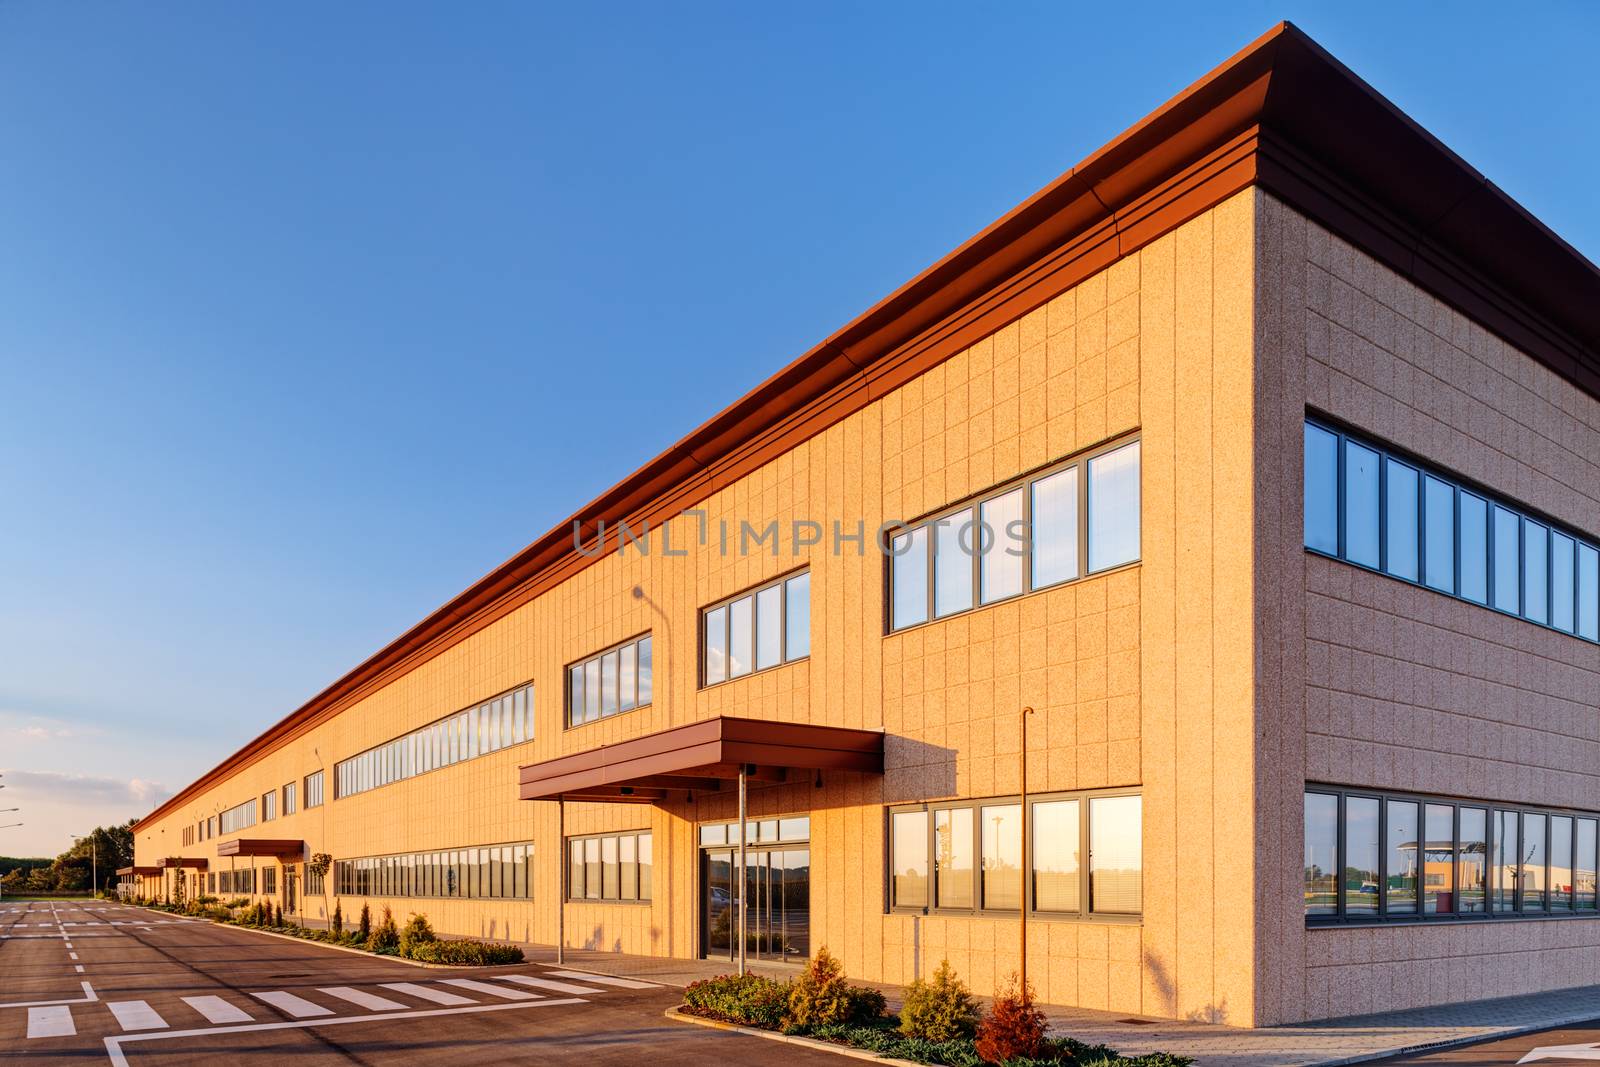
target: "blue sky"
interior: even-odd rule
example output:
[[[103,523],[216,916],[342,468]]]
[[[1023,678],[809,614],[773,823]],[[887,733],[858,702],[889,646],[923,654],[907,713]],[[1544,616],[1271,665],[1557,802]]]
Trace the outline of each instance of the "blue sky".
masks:
[[[0,771],[26,826],[0,832],[0,853],[56,853],[70,831],[146,811],[610,484],[1284,17],[1297,23],[1593,259],[1600,258],[1600,217],[1593,195],[1600,89],[1592,52],[1600,7],[1548,4],[1538,20],[1499,4],[1073,4],[553,5],[474,3],[0,3]]]

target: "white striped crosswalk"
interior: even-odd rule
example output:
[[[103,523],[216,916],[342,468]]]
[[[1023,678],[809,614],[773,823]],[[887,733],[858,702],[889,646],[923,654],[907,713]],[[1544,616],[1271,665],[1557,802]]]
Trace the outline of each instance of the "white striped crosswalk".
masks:
[[[535,974],[480,975],[476,978],[432,978],[411,982],[387,982],[366,986],[336,985],[279,990],[224,991],[224,995],[194,995],[159,1001],[160,1011],[147,1000],[102,1001],[124,1034],[179,1030],[187,1032],[200,1025],[231,1026],[280,1023],[282,1019],[315,1021],[362,1011],[376,1014],[442,1007],[481,1010],[484,1004],[540,1002],[549,997],[594,997],[615,989],[656,988],[655,983],[573,971],[542,971]],[[98,1011],[103,1004],[92,1003],[28,1008],[27,1039],[73,1038],[85,1013]]]

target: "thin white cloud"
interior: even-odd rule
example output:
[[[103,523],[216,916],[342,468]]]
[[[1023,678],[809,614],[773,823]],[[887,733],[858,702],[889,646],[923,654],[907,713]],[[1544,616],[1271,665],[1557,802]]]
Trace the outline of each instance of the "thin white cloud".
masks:
[[[3,769],[4,783],[11,792],[7,800],[25,800],[81,806],[127,805],[130,810],[143,813],[164,802],[174,793],[162,784],[138,778],[124,779],[57,772]]]

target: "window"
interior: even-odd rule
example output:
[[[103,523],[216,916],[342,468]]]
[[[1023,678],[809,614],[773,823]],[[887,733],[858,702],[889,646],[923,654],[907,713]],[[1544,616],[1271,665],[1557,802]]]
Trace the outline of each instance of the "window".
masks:
[[[767,584],[703,611],[703,684],[708,686],[780,665],[809,654],[809,572],[805,572]]]
[[[341,798],[406,779],[465,760],[534,739],[534,686],[529,683],[342,761],[335,765],[335,796]]]
[[[476,898],[532,899],[535,848],[531,841],[336,861],[333,867],[335,892],[342,895],[393,897]],[[309,873],[306,892],[311,895],[322,891],[312,888]]]
[[[208,819],[206,824],[207,828],[207,838],[214,838],[217,834],[219,821],[217,816],[213,816]]]
[[[304,806],[308,809],[320,806],[324,801],[324,774],[320,770],[307,776],[303,781],[304,789]]]
[[[222,812],[219,818],[221,833],[225,834],[256,825],[256,803],[253,799]]]
[[[1138,794],[1099,793],[1030,797],[1026,815],[1016,798],[910,806],[889,810],[890,908],[910,911],[1015,912],[1026,904],[1032,913],[1044,915],[1122,917],[1139,915],[1142,909],[1142,804]],[[1032,819],[1025,856],[1022,837],[1022,818]]]
[[[566,844],[568,859],[567,898],[573,901],[644,902],[652,899],[652,836],[649,831],[567,838]]]
[[[570,728],[651,704],[652,677],[652,637],[648,634],[604,651],[568,667],[567,723]]]
[[[281,788],[283,814],[287,816],[296,813],[298,808],[298,792],[294,783],[288,783]]]
[[[308,867],[305,872],[304,881],[304,893],[308,896],[320,896],[326,892],[326,872],[319,874]]]
[[[1591,641],[1600,643],[1600,549],[1576,535],[1454,484],[1445,474],[1422,470],[1418,465],[1308,420],[1304,438],[1304,543],[1308,550],[1333,556]]]
[[[1305,913],[1309,922],[1419,920],[1430,917],[1595,914],[1595,860],[1600,819],[1547,811],[1498,808],[1429,797],[1381,796],[1316,787],[1305,792]],[[1332,870],[1343,870],[1343,878],[1331,878]]]
[[[272,895],[277,893],[277,868],[272,866],[268,866],[261,869],[261,893],[265,895]]]
[[[1137,561],[1140,557],[1140,443],[1135,441],[1104,449],[988,493],[982,499],[926,519],[890,538],[890,630],[900,630]]]
[[[276,818],[277,812],[277,792],[273,790],[262,795],[261,799],[262,821],[270,821]]]

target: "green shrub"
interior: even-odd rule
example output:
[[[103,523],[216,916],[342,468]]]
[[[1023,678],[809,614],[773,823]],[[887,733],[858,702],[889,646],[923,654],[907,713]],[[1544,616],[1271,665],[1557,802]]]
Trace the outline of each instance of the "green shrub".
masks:
[[[881,1016],[885,1009],[885,999],[879,991],[849,985],[845,980],[841,963],[824,947],[820,947],[816,956],[793,984],[790,992],[785,1029],[804,1031],[823,1026],[834,1026],[868,1022]]]
[[[692,983],[684,992],[684,1003],[692,1012],[726,1021],[748,1024],[768,1029],[779,1029],[787,1012],[792,982],[778,981],[760,975],[748,974],[743,976],[724,975]]]
[[[979,1025],[976,1036],[975,1049],[986,1064],[1005,1064],[1018,1059],[1038,1059],[1046,1052],[1046,1018],[1034,1005],[1032,986],[1020,982],[1014,974]]]
[[[380,924],[372,929],[365,946],[368,952],[383,953],[393,953],[398,951],[399,943],[399,933],[390,908],[385,906]]]
[[[464,940],[437,940],[418,943],[414,948],[412,958],[424,962],[473,966],[483,966],[519,963],[524,961],[523,951],[515,946]]]
[[[975,1032],[978,1019],[976,1007],[969,990],[959,979],[947,959],[942,961],[930,982],[918,978],[907,987],[900,1019],[900,1032],[907,1037],[934,1042],[942,1042],[970,1036]]]
[[[367,904],[363,903],[358,923],[357,938],[362,942],[368,941],[372,932],[370,909]]]
[[[340,903],[336,900],[335,910],[332,917],[331,924],[331,929],[334,934],[338,935],[343,933],[343,922],[342,909]]]
[[[400,955],[408,958],[413,956],[415,950],[419,945],[438,941],[437,936],[425,916],[414,913],[400,933],[398,944]]]

